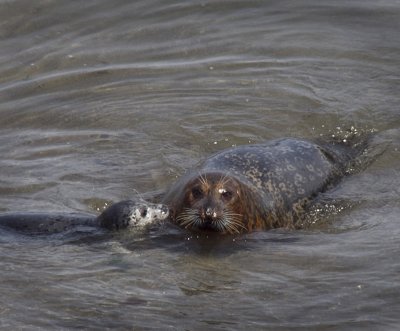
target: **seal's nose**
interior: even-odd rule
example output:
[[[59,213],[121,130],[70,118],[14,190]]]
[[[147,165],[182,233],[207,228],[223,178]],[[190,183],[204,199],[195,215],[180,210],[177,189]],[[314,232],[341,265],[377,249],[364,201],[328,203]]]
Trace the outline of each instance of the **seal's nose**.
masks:
[[[201,217],[205,220],[210,221],[214,221],[217,217],[217,213],[213,208],[209,207],[205,210],[206,211],[202,213],[203,217]]]
[[[160,209],[163,216],[168,217],[169,213],[169,209],[168,206],[164,205],[161,205]]]

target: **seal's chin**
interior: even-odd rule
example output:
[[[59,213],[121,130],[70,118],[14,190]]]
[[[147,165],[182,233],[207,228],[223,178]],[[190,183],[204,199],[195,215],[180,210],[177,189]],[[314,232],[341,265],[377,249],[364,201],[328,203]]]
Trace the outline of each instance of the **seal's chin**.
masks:
[[[195,229],[200,231],[203,232],[214,232],[223,233],[225,232],[222,228],[217,226],[217,223],[211,220],[200,220],[202,221],[197,224]]]

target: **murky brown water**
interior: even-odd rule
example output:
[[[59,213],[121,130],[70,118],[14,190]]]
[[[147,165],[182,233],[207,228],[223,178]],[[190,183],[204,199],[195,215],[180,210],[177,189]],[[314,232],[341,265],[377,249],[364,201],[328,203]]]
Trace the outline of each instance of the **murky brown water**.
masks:
[[[287,136],[309,137],[328,136],[351,126],[361,130],[378,130],[379,139],[388,141],[388,150],[363,172],[345,179],[328,197],[355,204],[352,208],[328,216],[310,230],[297,231],[277,230],[240,237],[235,239],[195,238],[179,230],[163,229],[145,233],[109,234],[87,230],[48,237],[27,237],[0,230],[0,328],[5,330],[74,329],[282,330],[396,330],[400,324],[400,227],[400,108],[400,4],[397,0],[377,1],[132,1],[0,1],[0,211],[75,211],[95,212],[109,202],[163,190],[185,169],[212,152],[234,145]]]

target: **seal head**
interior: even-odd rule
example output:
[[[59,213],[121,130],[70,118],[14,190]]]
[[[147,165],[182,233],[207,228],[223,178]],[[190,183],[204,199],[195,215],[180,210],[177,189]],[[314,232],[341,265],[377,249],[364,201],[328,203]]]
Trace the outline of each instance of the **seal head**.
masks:
[[[155,204],[144,201],[127,200],[116,203],[112,205],[101,213],[97,219],[101,227],[107,228],[112,230],[116,230],[131,227],[143,227],[165,220],[169,214],[169,210],[167,206],[160,204]]]
[[[176,222],[182,227],[203,230],[215,231],[225,233],[238,233],[244,231],[244,226],[242,221],[243,213],[241,201],[242,191],[239,182],[234,178],[222,173],[205,173],[199,175],[188,182],[186,189],[183,193],[183,202],[181,210],[174,210],[177,214]]]

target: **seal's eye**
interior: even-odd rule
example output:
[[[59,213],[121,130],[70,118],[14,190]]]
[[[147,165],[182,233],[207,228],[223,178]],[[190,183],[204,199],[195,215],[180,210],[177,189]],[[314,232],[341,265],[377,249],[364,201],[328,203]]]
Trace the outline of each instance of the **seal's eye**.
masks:
[[[228,201],[232,199],[233,195],[234,194],[230,191],[226,191],[222,193],[221,194],[222,198],[226,201]]]
[[[233,195],[233,193],[232,192],[225,189],[220,189],[219,192],[220,193],[223,200],[226,201],[230,201],[232,199]]]
[[[201,199],[203,196],[203,192],[200,187],[196,187],[192,189],[192,192],[191,192],[194,199]]]
[[[142,218],[146,217],[147,213],[147,209],[146,207],[142,207],[139,209],[141,217],[144,217]]]

